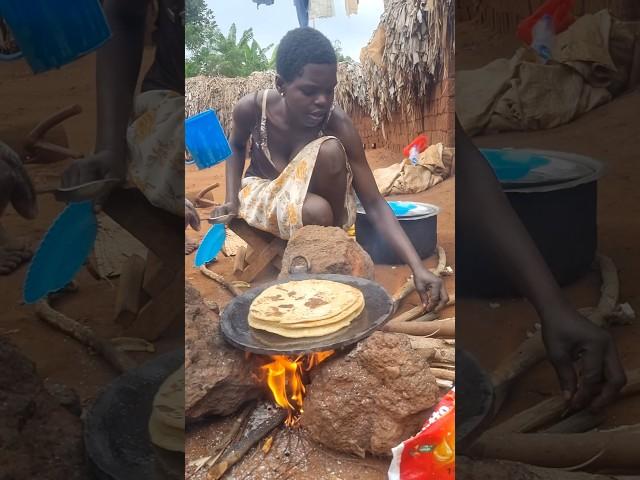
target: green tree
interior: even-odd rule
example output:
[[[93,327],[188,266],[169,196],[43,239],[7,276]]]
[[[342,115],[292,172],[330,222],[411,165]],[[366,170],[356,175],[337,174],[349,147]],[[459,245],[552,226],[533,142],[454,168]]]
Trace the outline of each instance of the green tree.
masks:
[[[232,77],[239,76],[247,76],[253,72],[266,70],[270,67],[267,53],[273,45],[262,48],[254,38],[252,29],[245,30],[238,40],[236,25],[232,24],[227,35],[217,32],[213,40],[210,55],[204,60],[204,70],[208,73]]]
[[[341,52],[343,52],[341,43],[338,39],[333,42],[333,46],[336,53],[336,57],[338,62],[344,62],[346,61],[353,62],[353,60],[350,56],[346,56]]]
[[[206,6],[205,0],[186,0],[185,9],[185,45],[187,50],[191,52],[195,52],[207,44],[218,29],[213,12]]]

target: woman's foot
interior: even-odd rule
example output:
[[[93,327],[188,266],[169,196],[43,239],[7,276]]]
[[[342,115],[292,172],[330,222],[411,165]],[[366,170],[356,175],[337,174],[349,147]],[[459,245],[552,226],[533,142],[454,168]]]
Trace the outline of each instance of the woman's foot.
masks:
[[[23,264],[29,261],[33,255],[33,253],[26,245],[10,244],[0,244],[0,275],[8,275],[14,272]]]

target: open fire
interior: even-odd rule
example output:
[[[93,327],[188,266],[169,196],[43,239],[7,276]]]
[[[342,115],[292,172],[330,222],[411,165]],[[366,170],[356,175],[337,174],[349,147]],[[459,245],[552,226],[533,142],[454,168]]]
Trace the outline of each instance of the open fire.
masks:
[[[260,367],[260,380],[266,382],[277,405],[288,411],[288,417],[285,423],[288,426],[294,426],[303,410],[305,387],[303,379],[303,375],[334,354],[334,350],[323,352],[314,353],[307,355],[300,355],[294,358],[283,355],[270,356],[271,361]]]

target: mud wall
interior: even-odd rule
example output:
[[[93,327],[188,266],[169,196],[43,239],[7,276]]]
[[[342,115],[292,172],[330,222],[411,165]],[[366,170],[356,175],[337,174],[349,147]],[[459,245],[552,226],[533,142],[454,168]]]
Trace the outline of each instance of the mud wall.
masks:
[[[361,111],[352,112],[351,117],[363,140],[366,149],[374,148],[387,148],[399,152],[419,134],[426,133],[431,143],[442,143],[449,148],[454,146],[455,92],[455,80],[453,72],[450,77],[437,84],[431,99],[414,118],[407,118],[398,113],[394,114],[391,120],[384,122],[384,135],[382,127],[374,131],[370,117]]]
[[[456,0],[456,21],[476,20],[492,29],[500,33],[510,33],[515,31],[520,21],[528,16],[536,9],[543,4],[545,0],[512,1],[498,0]],[[580,16],[586,13],[593,13],[605,9],[609,9],[612,15],[621,19],[630,20],[640,20],[640,2],[636,0],[576,0],[574,15]]]

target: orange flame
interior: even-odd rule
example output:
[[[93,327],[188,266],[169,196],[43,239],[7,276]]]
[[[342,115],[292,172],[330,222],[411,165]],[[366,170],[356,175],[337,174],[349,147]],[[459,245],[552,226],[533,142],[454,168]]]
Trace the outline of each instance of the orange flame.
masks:
[[[295,424],[297,415],[303,412],[303,401],[306,390],[302,377],[303,373],[312,369],[332,355],[335,351],[328,351],[311,354],[312,355],[301,355],[294,359],[283,355],[270,356],[272,361],[260,367],[261,371],[266,373],[266,381],[269,388],[277,405],[284,409],[288,410],[288,417],[286,421],[286,425],[291,426]]]

